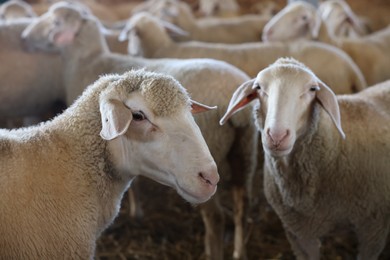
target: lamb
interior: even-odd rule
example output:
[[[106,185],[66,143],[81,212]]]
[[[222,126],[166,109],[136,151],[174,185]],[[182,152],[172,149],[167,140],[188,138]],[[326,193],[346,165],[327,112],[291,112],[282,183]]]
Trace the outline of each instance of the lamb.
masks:
[[[0,5],[0,22],[6,23],[12,20],[29,18],[33,18],[37,16],[30,5],[27,3],[23,1],[19,0],[12,0],[7,2]]]
[[[164,28],[165,24],[160,23],[158,19],[147,13],[139,13],[131,18],[126,27],[121,35],[121,39],[128,39],[129,43],[129,54],[134,55],[141,53],[144,57],[151,58],[212,58],[225,61],[241,69],[251,77],[254,77],[258,71],[266,67],[280,57],[289,56],[305,61],[316,73],[322,77],[327,84],[332,84],[338,88],[333,91],[342,94],[353,93],[361,90],[366,87],[365,79],[358,68],[346,54],[334,47],[320,43],[308,43],[310,42],[287,44],[282,43],[274,44],[264,43],[228,44],[222,44],[198,42],[184,42],[178,43],[173,41],[169,36]]]
[[[337,225],[353,225],[359,241],[359,259],[377,259],[385,245],[390,225],[390,163],[388,159],[390,152],[390,80],[369,88],[357,94],[336,96],[313,72],[300,62],[292,59],[280,59],[259,73],[257,77],[241,85],[234,94],[225,115],[221,120],[222,125],[235,113],[252,101],[257,102],[254,112],[256,124],[260,132],[265,155],[264,178],[264,189],[266,197],[280,218],[285,228],[287,237],[298,259],[320,259],[319,250],[319,238]]]
[[[151,5],[147,4],[146,8],[140,7],[133,10],[133,15],[139,12],[147,11],[161,19],[169,22],[181,28],[189,34],[184,37],[177,37],[176,41],[182,41],[193,40],[206,42],[225,43],[233,43],[256,42],[260,41],[263,28],[269,19],[267,16],[253,15],[243,15],[239,17],[204,19],[197,19],[195,18],[189,5],[183,2],[176,0],[151,0],[155,4]]]
[[[96,239],[110,224],[118,213],[122,196],[135,177],[141,175],[173,188],[185,199],[191,203],[204,203],[215,193],[219,177],[216,165],[198,128],[190,112],[190,105],[195,113],[209,108],[191,100],[183,87],[173,77],[139,70],[126,73],[122,75],[115,74],[102,77],[89,87],[75,103],[61,115],[50,121],[35,127],[0,131],[0,187],[1,192],[0,243],[2,257],[8,259],[50,259],[61,257],[92,259],[94,255]]]
[[[341,37],[358,38],[371,32],[367,24],[354,13],[351,9],[347,2],[343,0],[328,0],[320,4],[318,11],[322,19],[326,24],[330,34],[336,37]]]
[[[353,39],[345,39],[335,38],[330,35],[325,24],[316,10],[310,5],[303,2],[297,2],[288,6],[270,20],[264,29],[263,36],[263,41],[273,42],[278,41],[290,41],[300,39],[306,39],[317,40],[334,45],[347,53],[355,62],[361,70],[369,86],[370,85],[390,79],[390,61],[388,57],[390,54],[390,27],[364,37]]]
[[[232,181],[231,185],[235,201],[241,202],[234,205],[234,211],[243,214],[243,206],[247,207],[243,197],[248,198],[246,194],[246,183],[250,184],[256,167],[257,148],[256,144],[258,136],[255,126],[249,117],[250,113],[249,108],[244,116],[238,117],[230,124],[223,127],[218,126],[218,120],[227,107],[230,96],[239,84],[249,79],[247,75],[231,65],[224,62],[208,59],[193,59],[189,60],[167,59],[151,60],[110,53],[100,31],[98,22],[91,16],[81,12],[73,6],[61,3],[54,6],[26,29],[22,34],[23,41],[33,49],[48,51],[60,51],[64,61],[63,74],[65,93],[67,104],[71,104],[76,97],[80,94],[84,86],[88,84],[99,75],[107,73],[121,73],[132,68],[142,68],[153,71],[166,73],[176,78],[189,92],[192,97],[200,102],[218,105],[218,111],[197,115],[195,120],[199,126],[223,177]],[[223,233],[225,222],[225,216],[220,205],[218,194],[200,208],[206,227],[205,242],[206,256],[211,259],[223,259]],[[246,216],[238,215],[234,217],[237,231],[235,236],[240,243],[236,248],[237,255],[242,255],[244,250],[243,237],[243,222]],[[53,24],[54,20],[58,19],[59,23]],[[46,30],[51,27],[51,31]]]

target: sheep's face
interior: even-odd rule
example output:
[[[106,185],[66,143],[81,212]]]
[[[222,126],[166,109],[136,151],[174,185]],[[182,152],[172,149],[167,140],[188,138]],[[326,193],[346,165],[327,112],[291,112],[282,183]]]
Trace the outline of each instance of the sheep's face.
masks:
[[[323,21],[326,23],[329,33],[337,37],[358,37],[367,34],[366,30],[363,25],[349,7],[346,2],[338,0],[334,1],[328,1],[321,3],[321,4],[318,10],[321,16]]]
[[[237,90],[230,103],[227,114],[221,121],[225,122],[227,118],[253,100],[258,100],[259,102],[255,108],[255,116],[256,124],[261,133],[263,146],[265,152],[270,155],[276,157],[286,156],[293,150],[295,142],[301,136],[307,133],[313,117],[313,106],[315,102],[319,102],[332,119],[340,133],[344,136],[340,124],[340,115],[337,101],[333,92],[323,83],[308,69],[303,64],[297,63],[292,60],[287,59],[287,62],[277,62],[259,73],[256,79],[246,83]]]
[[[260,105],[256,106],[255,115],[256,125],[261,132],[264,151],[273,156],[283,156],[289,154],[292,150],[296,139],[305,132],[308,126],[314,100],[319,87],[318,83],[310,74],[298,72],[295,68],[286,67],[274,70],[265,70],[260,73],[254,83],[254,86],[257,90],[258,99],[260,100]],[[283,74],[283,78],[278,76]]]
[[[142,175],[165,185],[175,188],[182,197],[192,203],[201,203],[206,201],[215,193],[219,177],[216,165],[212,157],[200,131],[192,116],[190,107],[187,101],[178,106],[175,100],[163,101],[164,104],[176,104],[174,110],[167,114],[160,114],[155,111],[156,104],[152,104],[141,92],[135,91],[121,101],[110,98],[108,102],[101,103],[102,121],[103,129],[101,134],[104,139],[109,140],[109,146],[115,166],[124,174],[132,176]],[[193,107],[198,106],[194,102]],[[112,120],[109,118],[117,118]]]
[[[263,41],[287,41],[301,39],[310,39],[317,38],[319,31],[321,23],[321,17],[317,13],[315,8],[309,4],[304,2],[297,2],[288,5],[270,20],[264,27],[262,37]]]
[[[82,15],[79,10],[65,6],[61,6],[56,8],[51,9],[46,13],[35,20],[23,31],[22,36],[27,48],[30,50],[39,50],[47,52],[57,52],[63,47],[72,43],[76,35],[79,30],[83,20]]]

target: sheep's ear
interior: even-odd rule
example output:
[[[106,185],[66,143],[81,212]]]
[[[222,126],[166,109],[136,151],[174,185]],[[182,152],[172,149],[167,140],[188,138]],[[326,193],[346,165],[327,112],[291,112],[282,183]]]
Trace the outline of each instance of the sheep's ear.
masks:
[[[126,25],[122,31],[120,33],[118,37],[118,40],[121,42],[126,41],[128,38],[129,30],[130,32],[131,28],[128,28],[130,27]]]
[[[311,36],[313,39],[317,39],[319,35],[320,30],[322,22],[322,19],[319,13],[317,12],[313,12],[310,18],[309,25]]]
[[[193,100],[191,100],[191,110],[192,114],[195,114],[204,112],[218,108],[216,107],[218,106],[211,107],[198,102]]]
[[[257,93],[257,89],[254,89],[253,86],[255,79],[252,79],[242,84],[234,93],[231,99],[227,110],[225,114],[221,119],[220,121],[220,125],[223,125],[231,116],[245,107],[252,101],[258,97]]]
[[[163,26],[172,37],[179,36],[189,36],[189,33],[181,28],[169,22],[162,20],[160,20],[160,21]]]
[[[143,54],[141,42],[139,37],[135,29],[134,29],[130,31],[128,35],[128,54],[130,54],[132,56],[143,56]]]
[[[102,129],[100,133],[101,137],[105,140],[111,140],[119,136],[124,134],[127,130],[130,124],[133,117],[132,115],[132,111],[124,105],[124,103],[118,100],[111,99],[106,101],[101,102],[100,107],[101,116],[102,124]]]
[[[340,111],[336,96],[332,90],[324,83],[320,81],[319,80],[320,90],[317,92],[316,97],[319,102],[327,113],[328,113],[336,127],[343,139],[345,139],[345,134],[341,126]]]

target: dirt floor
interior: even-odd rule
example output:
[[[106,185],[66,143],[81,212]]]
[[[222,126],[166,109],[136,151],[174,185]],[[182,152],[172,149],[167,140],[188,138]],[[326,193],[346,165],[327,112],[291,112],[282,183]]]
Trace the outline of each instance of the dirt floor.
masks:
[[[205,259],[204,255],[203,244],[204,227],[197,207],[192,206],[179,197],[175,191],[146,179],[142,178],[134,185],[139,195],[140,206],[142,210],[142,217],[135,219],[129,216],[129,203],[127,195],[123,198],[121,213],[114,223],[103,235],[98,242],[97,259],[141,259],[180,260]],[[280,222],[278,218],[266,202],[261,192],[262,182],[259,174],[254,186],[258,188],[254,206],[247,220],[247,235],[246,240],[247,258],[251,260],[270,259],[276,259],[289,260],[294,258]],[[348,260],[356,259],[356,240],[353,233],[345,229],[339,229],[322,240],[322,259],[331,260]],[[229,197],[222,193],[225,213],[227,217],[225,240],[225,259],[232,259],[233,245],[233,236],[232,211]],[[381,255],[381,260],[390,259],[390,243]]]
[[[113,224],[101,237],[98,242],[96,259],[150,259],[169,260],[204,259],[203,237],[204,233],[204,227],[198,209],[187,203],[171,189],[141,178],[133,185],[139,196],[139,206],[142,211],[141,216],[134,218],[130,217],[130,208],[127,193],[123,199],[120,214]],[[247,219],[247,232],[246,243],[248,259],[281,259],[285,260],[294,259],[292,252],[284,234],[280,221],[268,204],[262,194],[262,182],[261,173],[259,172],[254,186],[256,191],[254,205]],[[357,244],[354,234],[346,229],[339,229],[323,239],[322,254],[322,259],[337,260],[347,260],[356,258]],[[349,0],[357,14],[370,16],[374,19],[383,20],[390,16],[390,0]],[[231,199],[227,194],[221,194],[227,219],[225,239],[225,259],[231,259],[233,240],[233,233]],[[249,12],[251,5],[259,1],[251,0],[240,0],[243,9]],[[380,258],[381,260],[390,259],[390,240]],[[368,3],[376,11],[366,12]],[[286,1],[277,1],[282,7]],[[188,1],[194,3],[196,8],[196,1]]]

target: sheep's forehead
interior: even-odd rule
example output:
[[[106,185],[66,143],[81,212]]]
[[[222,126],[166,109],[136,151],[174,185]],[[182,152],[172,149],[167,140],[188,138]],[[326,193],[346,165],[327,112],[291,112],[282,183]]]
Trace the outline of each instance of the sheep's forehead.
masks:
[[[118,81],[117,84],[124,86],[128,94],[134,91],[139,91],[149,107],[156,116],[168,116],[176,114],[181,109],[189,107],[190,103],[189,97],[185,89],[172,77],[154,73],[148,73],[145,72],[141,73],[130,73],[131,77],[126,77],[122,80]]]
[[[258,76],[258,80],[262,86],[262,84],[267,87],[276,87],[280,88],[284,90],[294,91],[294,90],[298,91],[303,88],[307,87],[309,85],[318,83],[315,76],[308,68],[289,64],[285,64],[283,65],[272,66],[262,71]]]
[[[68,5],[64,5],[61,3],[56,6],[52,6],[52,7],[50,10],[52,14],[58,17],[69,18],[69,19],[73,18],[77,18],[80,17],[80,10],[74,7],[72,7]]]

